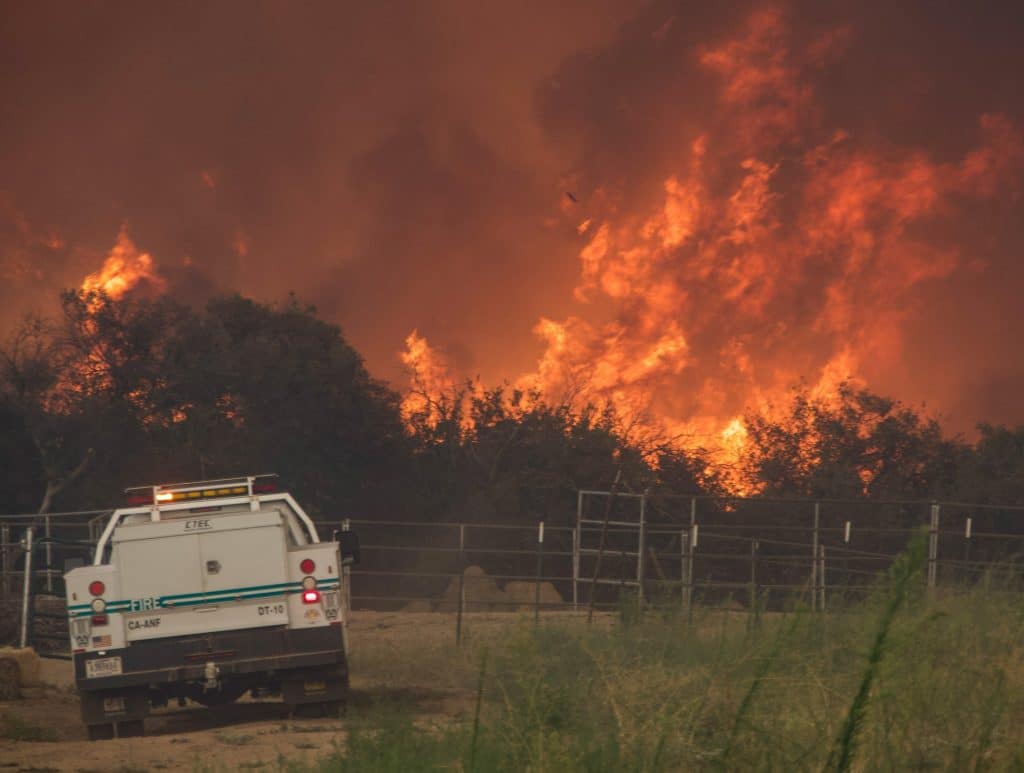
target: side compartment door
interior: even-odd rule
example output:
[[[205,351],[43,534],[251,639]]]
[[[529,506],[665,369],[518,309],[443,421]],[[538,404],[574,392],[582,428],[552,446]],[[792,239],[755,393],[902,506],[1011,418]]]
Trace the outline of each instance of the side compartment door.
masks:
[[[160,534],[150,538],[125,540],[115,544],[113,560],[121,576],[120,584],[127,603],[123,607],[126,638],[130,641],[202,632],[202,621],[194,618],[189,612],[188,601],[199,597],[202,591],[199,561],[199,536],[194,534],[162,534],[169,530],[161,524]],[[151,526],[147,531],[155,531]]]
[[[286,561],[286,535],[279,514],[274,523],[205,533],[200,536],[200,559],[205,602],[210,610],[211,625],[209,630],[232,630],[244,628],[287,624],[289,619],[286,593],[295,589],[296,583],[289,582]]]

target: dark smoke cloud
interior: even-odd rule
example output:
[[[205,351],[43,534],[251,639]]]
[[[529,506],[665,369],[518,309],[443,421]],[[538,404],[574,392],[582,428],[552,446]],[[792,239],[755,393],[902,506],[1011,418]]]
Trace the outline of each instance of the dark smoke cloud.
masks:
[[[495,4],[453,0],[438,4],[173,3],[8,3],[0,23],[0,324],[9,325],[26,309],[47,307],[58,288],[77,285],[99,267],[123,225],[185,297],[232,289],[273,301],[293,290],[343,327],[377,373],[398,380],[397,352],[413,327],[444,348],[459,370],[495,381],[530,369],[543,348],[530,331],[539,316],[601,315],[600,301],[581,312],[572,301],[583,241],[573,227],[591,211],[649,211],[662,198],[664,179],[686,166],[690,144],[701,132],[731,131],[735,116],[716,108],[719,83],[697,64],[698,52],[736,35],[756,3],[583,2]],[[893,157],[912,150],[952,164],[978,145],[978,116],[999,113],[1024,126],[1018,76],[1024,69],[1020,4],[870,2],[784,3],[800,42],[839,29],[841,56],[799,63],[813,69],[817,96],[793,155],[839,126],[859,143]],[[1024,421],[1024,408],[1014,397],[1024,370],[1016,348],[1024,327],[1017,300],[1024,288],[1022,208],[1010,185],[1003,198],[963,203],[950,221],[929,224],[980,268],[922,286],[904,300],[912,306],[900,366],[866,374],[873,385],[946,413],[960,429],[979,419]],[[782,158],[777,178],[783,187],[790,171]],[[786,304],[812,303],[794,292]]]
[[[547,150],[533,116],[533,85],[575,50],[605,42],[632,8],[620,2],[521,3],[504,9],[455,0],[429,4],[249,3],[28,3],[6,6],[0,28],[4,64],[0,78],[0,264],[5,281],[3,322],[8,324],[25,308],[51,303],[57,288],[77,285],[99,267],[124,223],[137,245],[164,267],[188,264],[218,287],[280,300],[291,289],[343,325],[376,370],[394,378],[403,338],[417,326],[465,353],[460,362],[470,369],[482,365],[480,333],[501,337],[528,327],[556,292],[537,291],[537,285],[569,284],[576,265],[564,232],[545,223],[561,196],[558,158]],[[45,245],[51,232],[61,238],[59,248]]]

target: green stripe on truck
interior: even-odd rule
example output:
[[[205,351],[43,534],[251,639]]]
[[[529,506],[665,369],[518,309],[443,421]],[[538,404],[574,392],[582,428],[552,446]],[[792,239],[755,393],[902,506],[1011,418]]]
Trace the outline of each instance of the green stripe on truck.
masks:
[[[198,593],[167,595],[156,598],[157,608],[177,608],[215,602],[233,600],[240,596],[244,599],[257,598],[302,591],[302,581],[290,582],[246,587]],[[131,611],[131,600],[119,600],[107,603],[104,613],[124,612]],[[338,587],[339,579],[334,577],[317,580],[317,590],[332,590]],[[79,604],[68,607],[69,617],[78,617],[79,613],[92,614],[91,604]],[[136,610],[141,612],[150,610]]]

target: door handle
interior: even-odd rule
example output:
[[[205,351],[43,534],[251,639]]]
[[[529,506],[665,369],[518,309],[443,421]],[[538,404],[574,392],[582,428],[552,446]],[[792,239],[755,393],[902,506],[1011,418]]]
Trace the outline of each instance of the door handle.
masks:
[[[206,570],[208,574],[215,574],[219,573],[221,569],[221,565],[219,561],[215,560],[210,560],[206,562]]]

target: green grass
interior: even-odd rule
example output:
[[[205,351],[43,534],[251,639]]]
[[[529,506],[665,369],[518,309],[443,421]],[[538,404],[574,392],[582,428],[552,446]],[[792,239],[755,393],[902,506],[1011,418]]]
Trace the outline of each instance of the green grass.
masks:
[[[396,707],[358,712],[347,721],[348,741],[313,771],[596,771],[754,770],[775,771],[888,770],[1024,770],[1024,597],[1009,580],[989,578],[974,589],[947,590],[932,600],[925,594],[919,545],[914,547],[893,567],[870,598],[818,616],[799,609],[787,615],[762,613],[759,626],[748,626],[741,614],[697,613],[690,627],[671,613],[654,611],[608,631],[577,624],[511,625],[503,642],[489,641],[486,662],[479,651],[451,652],[460,662],[449,673],[466,673],[462,686],[473,695],[481,683],[483,696],[460,721],[423,721]]]

